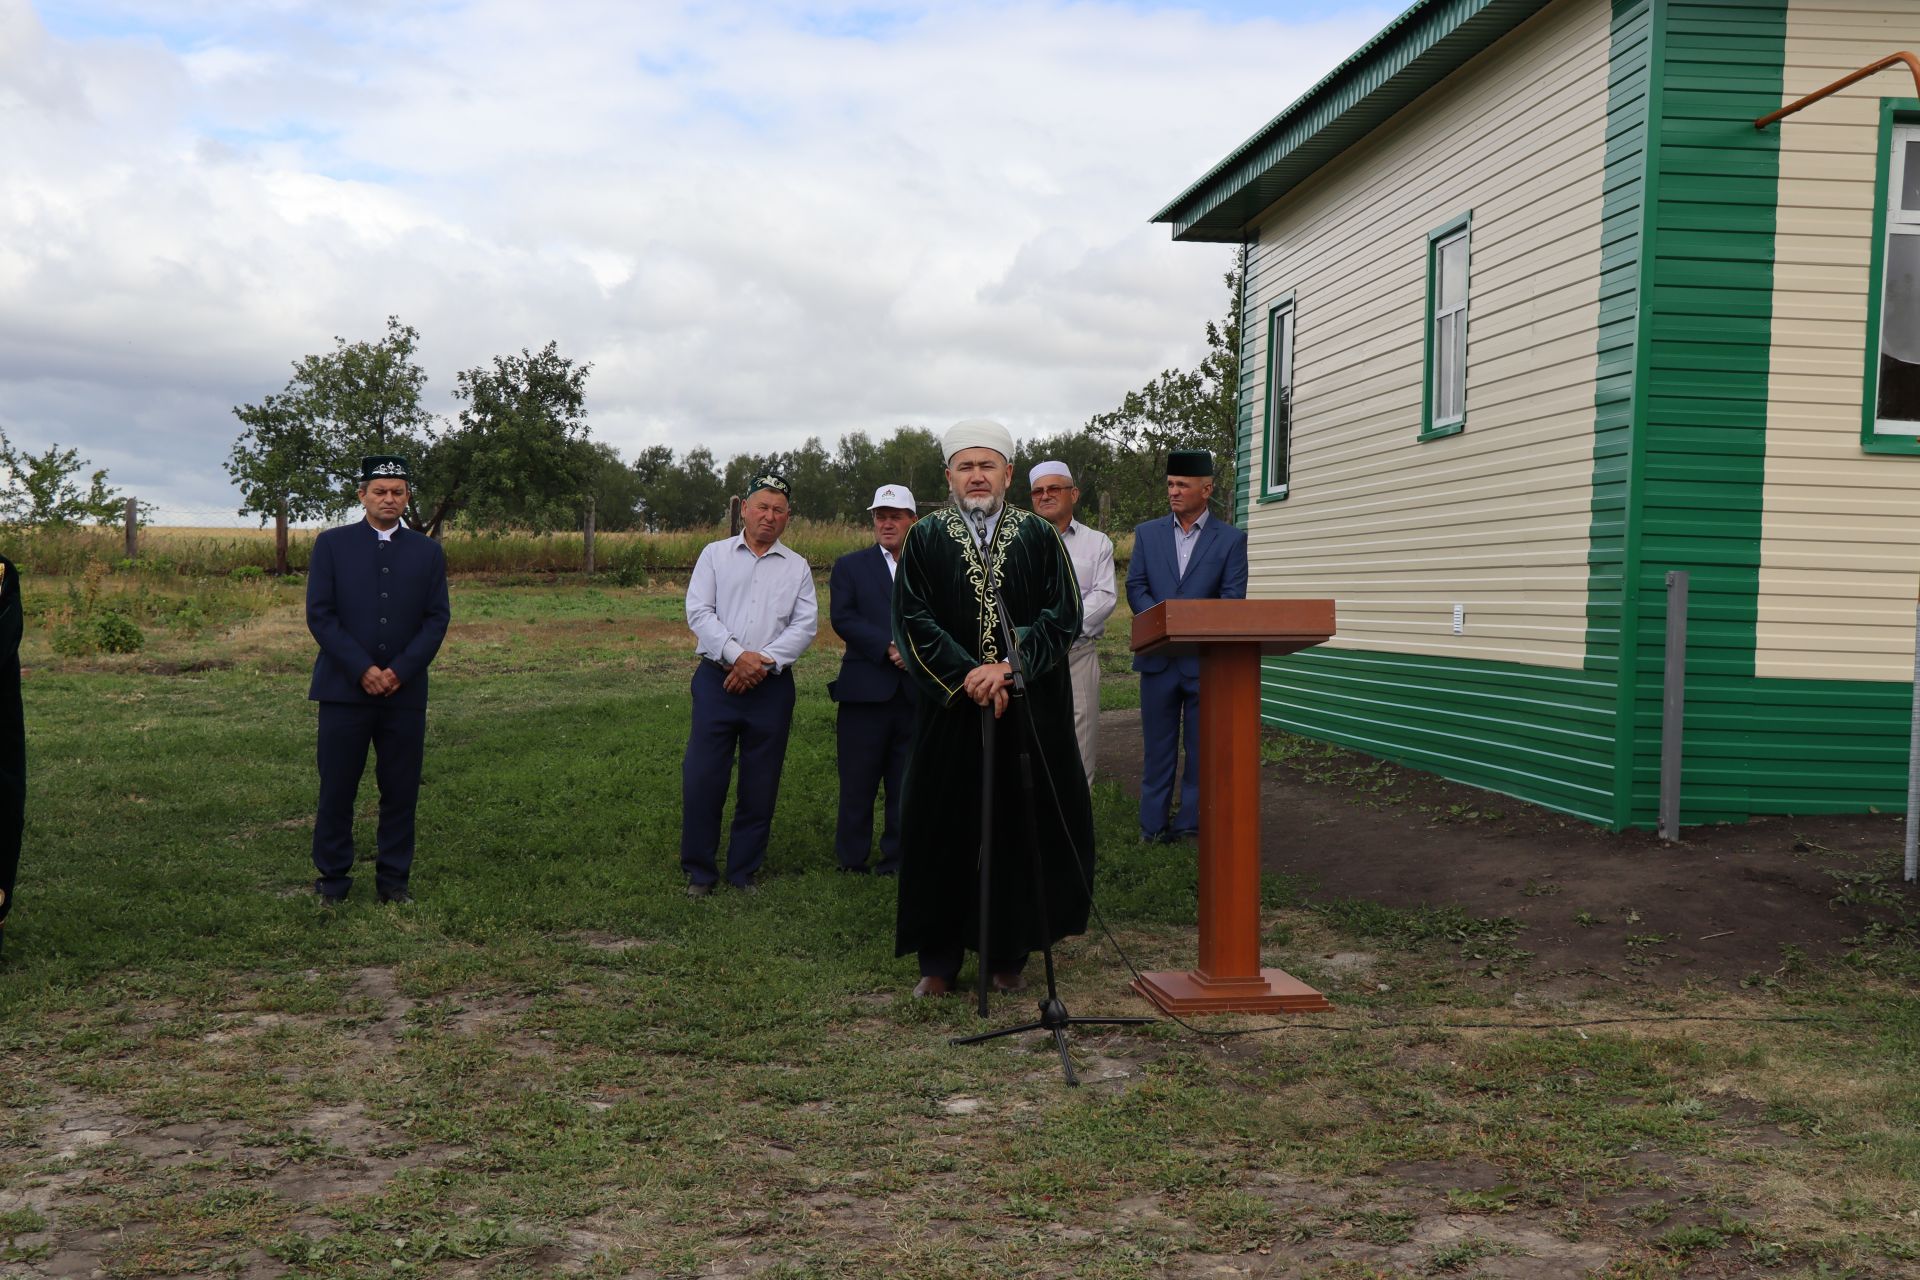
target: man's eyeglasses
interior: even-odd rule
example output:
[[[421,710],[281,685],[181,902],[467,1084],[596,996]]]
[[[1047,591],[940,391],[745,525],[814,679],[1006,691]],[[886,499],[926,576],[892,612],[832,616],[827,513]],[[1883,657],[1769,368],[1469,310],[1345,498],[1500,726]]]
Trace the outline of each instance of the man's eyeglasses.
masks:
[[[1035,498],[1050,497],[1067,493],[1071,490],[1072,486],[1056,485],[1054,486],[1038,487],[1031,489],[1031,496]]]

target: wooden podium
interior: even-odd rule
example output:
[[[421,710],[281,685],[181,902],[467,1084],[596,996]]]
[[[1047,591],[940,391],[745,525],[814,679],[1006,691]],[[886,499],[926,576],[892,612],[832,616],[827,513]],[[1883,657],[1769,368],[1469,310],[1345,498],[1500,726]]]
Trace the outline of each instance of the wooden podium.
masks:
[[[1260,657],[1294,652],[1326,641],[1336,629],[1333,600],[1228,600],[1169,600],[1133,617],[1130,648],[1137,654],[1172,657],[1199,655],[1201,670],[1199,741],[1201,754],[1199,862],[1199,964],[1189,972],[1149,972],[1134,981],[1133,988],[1161,1009],[1174,1014],[1235,1012],[1292,1013],[1331,1009],[1324,996],[1281,970],[1260,967]]]

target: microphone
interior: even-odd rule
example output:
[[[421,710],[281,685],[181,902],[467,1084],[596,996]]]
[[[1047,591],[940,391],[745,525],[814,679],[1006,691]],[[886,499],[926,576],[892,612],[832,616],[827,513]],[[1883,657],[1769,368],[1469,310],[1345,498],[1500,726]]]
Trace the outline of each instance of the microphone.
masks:
[[[974,509],[968,513],[974,526],[977,540],[983,552],[986,548],[988,539],[988,517],[986,512],[978,509]]]

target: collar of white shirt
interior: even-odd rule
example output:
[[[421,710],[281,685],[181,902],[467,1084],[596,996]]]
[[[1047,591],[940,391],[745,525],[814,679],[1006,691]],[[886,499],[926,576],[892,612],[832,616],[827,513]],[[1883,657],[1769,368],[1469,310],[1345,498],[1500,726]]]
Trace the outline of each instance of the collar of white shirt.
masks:
[[[1203,509],[1195,519],[1190,529],[1183,528],[1177,516],[1173,517],[1176,534],[1190,537],[1198,534],[1203,528],[1210,516],[1210,509]]]
[[[789,549],[777,538],[765,553],[754,553],[751,546],[747,542],[744,533],[734,536],[733,542],[736,548],[746,550],[751,554],[755,554],[757,559],[776,554],[783,555],[789,554]]]
[[[390,542],[395,532],[401,527],[398,521],[390,528],[383,530],[374,525],[368,519],[368,527],[374,530],[380,542]]]

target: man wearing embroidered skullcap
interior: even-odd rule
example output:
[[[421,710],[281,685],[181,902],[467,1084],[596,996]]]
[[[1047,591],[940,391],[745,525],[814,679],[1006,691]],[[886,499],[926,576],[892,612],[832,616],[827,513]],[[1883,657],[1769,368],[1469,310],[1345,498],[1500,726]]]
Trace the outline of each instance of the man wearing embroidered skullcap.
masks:
[[[415,848],[415,818],[423,760],[429,685],[428,670],[444,639],[450,619],[445,557],[439,542],[400,523],[411,493],[407,459],[392,454],[362,458],[357,489],[365,519],[320,533],[311,550],[307,581],[307,623],[319,647],[308,696],[318,703],[318,756],[320,792],[312,844],[316,893],[325,906],[343,903],[351,890],[355,850],[352,827],[355,801],[370,746],[374,752],[379,801],[375,884],[380,903],[411,903],[410,877]]]
[[[1073,692],[1075,732],[1083,768],[1090,784],[1095,770],[1100,683],[1097,643],[1117,602],[1116,575],[1112,542],[1105,534],[1087,527],[1073,516],[1080,494],[1070,469],[1060,460],[1045,460],[1032,467],[1029,476],[1032,509],[1055,526],[1071,559],[1082,600],[1081,634],[1068,653]]]
[[[1211,515],[1207,507],[1213,491],[1214,460],[1206,450],[1173,450],[1166,465],[1169,515],[1136,527],[1127,583],[1130,606],[1136,615],[1168,599],[1244,599],[1248,581],[1247,534]],[[1144,757],[1139,816],[1142,839],[1149,842],[1196,838],[1199,830],[1199,661],[1197,657],[1135,656],[1132,669],[1141,674],[1141,717]],[[1172,810],[1177,756],[1183,744],[1185,762],[1180,772],[1178,812]]]
[[[915,996],[944,994],[955,989],[966,949],[979,945],[979,874],[984,766],[983,732],[993,734],[991,861],[988,952],[978,959],[998,991],[1018,991],[1029,952],[1086,929],[1093,869],[1093,828],[1086,779],[1076,762],[1068,652],[1081,626],[1081,599],[1062,540],[1044,519],[1005,503],[1012,476],[1013,439],[1000,423],[976,419],[955,424],[945,435],[946,479],[955,504],[920,519],[905,536],[894,594],[893,638],[919,695],[903,812],[896,952],[917,954],[920,976]],[[1010,715],[1009,635],[1014,640],[1025,679],[1026,705]],[[1031,748],[1035,783],[1030,813],[1022,789],[1017,753],[1024,739]],[[1044,913],[1034,888],[1037,875],[1044,885]]]
[[[707,898],[722,878],[718,860],[721,817],[737,754],[738,774],[724,876],[729,885],[751,894],[766,860],[772,820],[795,703],[792,666],[813,642],[817,626],[817,600],[809,564],[780,540],[791,516],[790,487],[785,477],[767,471],[752,478],[742,505],[742,533],[706,546],[698,558],[686,592],[686,615],[700,659],[693,675],[691,724],[683,761],[680,862],[690,898]]]
[[[829,696],[837,705],[836,735],[839,799],[835,846],[839,870],[857,875],[868,871],[876,793],[885,782],[884,822],[874,874],[896,875],[900,862],[900,808],[907,759],[912,737],[914,693],[891,630],[893,585],[902,543],[917,514],[917,502],[905,486],[890,484],[876,490],[870,508],[875,544],[836,559],[830,575],[830,619],[845,647],[837,679],[828,683]]]

